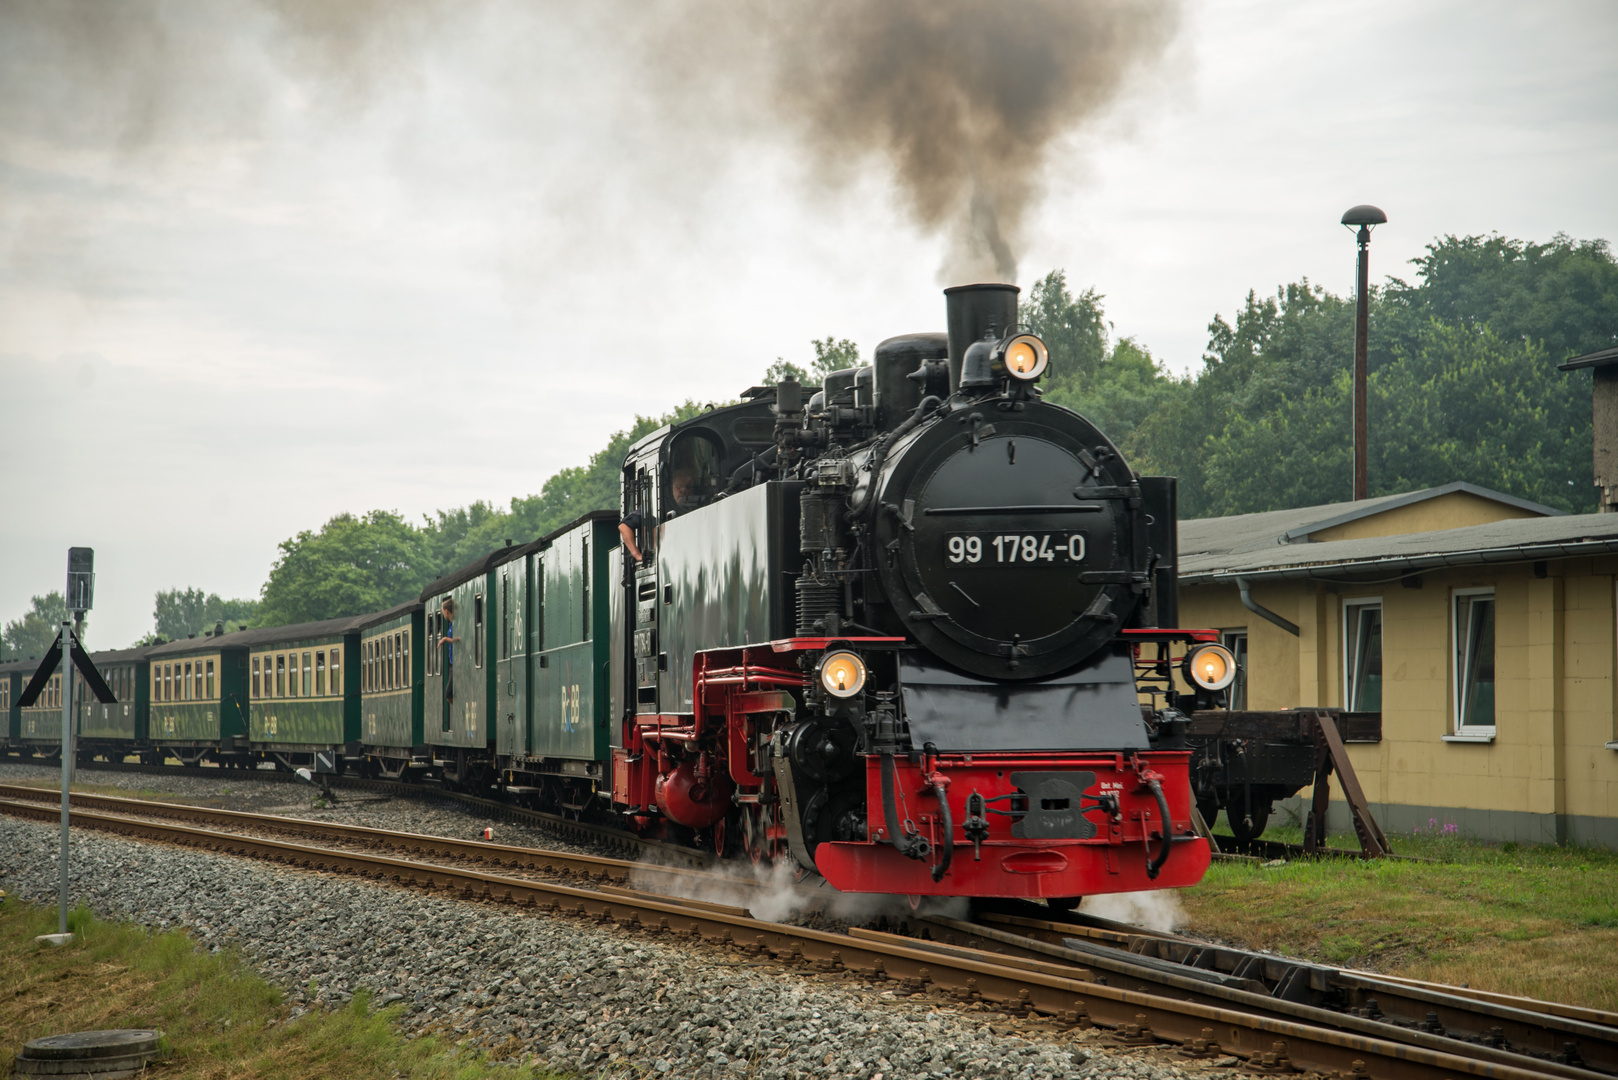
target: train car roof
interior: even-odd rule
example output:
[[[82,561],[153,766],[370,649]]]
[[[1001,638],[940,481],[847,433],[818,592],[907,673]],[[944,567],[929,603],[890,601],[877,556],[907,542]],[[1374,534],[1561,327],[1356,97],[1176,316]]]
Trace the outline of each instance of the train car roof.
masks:
[[[98,667],[105,664],[137,662],[145,658],[154,646],[148,645],[142,645],[116,650],[99,650],[90,652],[91,659]]]
[[[543,550],[560,537],[589,522],[618,519],[618,512],[609,509],[601,510],[590,511],[532,541],[504,546],[475,559],[456,570],[433,580],[422,591],[416,603],[424,603],[464,583],[514,559]]]
[[[92,650],[89,655],[98,668],[105,664],[137,662],[143,659],[153,646],[133,646],[124,649],[108,650]],[[29,675],[38,668],[41,657],[16,659],[0,662],[0,674],[10,674],[19,671]]]
[[[214,638],[213,640],[229,640],[230,645],[245,645],[250,646],[276,642],[321,637],[338,636],[355,630],[359,621],[365,616],[350,616],[272,627],[254,628]]]
[[[360,631],[391,621],[418,610],[422,602],[420,599],[412,599],[385,610],[356,617],[352,620],[351,630]]]
[[[273,642],[342,634],[349,631],[357,616],[344,616],[337,618],[280,626],[239,630],[216,635],[211,633],[176,640],[150,649],[146,656],[151,657],[215,650],[221,648],[249,647]]]
[[[435,579],[426,586],[418,596],[417,603],[424,603],[449,590],[519,556],[530,546],[513,544],[480,556],[458,569]]]

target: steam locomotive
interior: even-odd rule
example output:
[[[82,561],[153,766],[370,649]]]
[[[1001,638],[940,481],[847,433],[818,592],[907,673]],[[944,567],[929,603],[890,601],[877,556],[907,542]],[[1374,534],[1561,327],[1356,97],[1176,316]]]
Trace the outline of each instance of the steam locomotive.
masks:
[[[1081,415],[1041,400],[1038,382],[1050,362],[1044,343],[1018,326],[1016,287],[994,284],[946,289],[947,331],[886,339],[868,365],[829,374],[819,388],[785,381],[646,436],[627,453],[619,512],[595,512],[532,542],[506,545],[429,584],[417,599],[387,611],[293,626],[211,634],[98,657],[120,701],[98,704],[79,686],[78,755],[370,773],[407,779],[422,776],[733,855],[787,864],[845,891],[1046,899],[1059,906],[1096,893],[1186,886],[1201,880],[1211,853],[1192,828],[1187,715],[1221,704],[1236,664],[1212,632],[1177,629],[1175,481],[1133,474],[1113,444]],[[17,700],[32,661],[0,665],[0,749],[40,757],[60,753],[60,699],[53,690],[27,709]]]
[[[1045,344],[1017,326],[1017,288],[992,283],[946,289],[948,332],[891,337],[876,348],[872,364],[831,374],[810,394],[791,381],[648,436],[631,449],[623,471],[624,543],[610,554],[615,601],[611,609],[611,802],[636,829],[697,829],[722,851],[734,832],[753,860],[787,859],[844,891],[1056,898],[1194,884],[1209,865],[1209,846],[1192,831],[1185,714],[1212,705],[1234,676],[1234,658],[1208,635],[1176,629],[1176,512],[1173,479],[1135,476],[1112,443],[1078,413],[1042,401],[1037,383],[1049,363]]]

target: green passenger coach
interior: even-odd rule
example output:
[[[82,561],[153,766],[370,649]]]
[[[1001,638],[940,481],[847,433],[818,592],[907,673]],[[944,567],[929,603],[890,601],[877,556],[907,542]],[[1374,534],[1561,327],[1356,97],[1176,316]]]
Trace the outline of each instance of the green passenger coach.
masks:
[[[33,665],[25,661],[0,662],[0,750],[8,750],[12,748],[19,736],[20,710],[15,705],[25,686]]]
[[[246,632],[223,635],[206,634],[155,647],[146,653],[150,691],[148,759],[160,764],[169,755],[190,766],[209,758],[228,765],[246,765],[250,761],[248,741],[248,696]]]
[[[288,770],[304,764],[324,773],[341,771],[344,756],[358,755],[360,738],[360,691],[358,618],[350,617],[247,631],[235,635],[246,650],[250,706],[249,741],[258,760],[271,760]]]
[[[77,751],[81,759],[98,755],[116,763],[148,738],[149,668],[145,662],[149,647],[91,653],[91,660],[116,700],[113,704],[96,701],[83,677],[75,674],[74,702],[77,715]]]
[[[398,779],[411,770],[422,770],[432,765],[424,739],[422,690],[425,666],[421,647],[423,615],[421,603],[414,599],[394,608],[354,620],[354,630],[358,633],[361,713],[360,746],[370,772]]]
[[[609,657],[608,608],[611,593],[607,556],[618,541],[615,514],[594,514],[549,537],[545,548],[532,557],[532,574],[541,618],[532,621],[530,677],[532,704],[528,734],[522,745],[513,747],[511,770],[519,773],[600,778],[609,752],[610,728],[606,677]]]
[[[496,668],[488,646],[498,619],[495,570],[520,556],[524,548],[509,546],[479,558],[428,586],[421,596],[426,642],[424,693],[424,738],[446,780],[459,785],[480,782],[490,773],[496,746]],[[444,601],[454,604],[453,619],[445,616]]]

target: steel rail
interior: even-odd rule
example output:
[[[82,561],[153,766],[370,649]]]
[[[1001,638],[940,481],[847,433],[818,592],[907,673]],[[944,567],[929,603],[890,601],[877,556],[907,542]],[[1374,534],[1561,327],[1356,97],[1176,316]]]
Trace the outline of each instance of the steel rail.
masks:
[[[594,880],[624,882],[639,873],[710,886],[715,881],[711,872],[619,859],[397,831],[278,815],[257,814],[209,807],[74,792],[70,804],[75,809],[99,810],[123,815],[205,823],[233,830],[256,830],[320,841],[369,845],[418,857],[453,858],[502,869],[540,871]],[[0,798],[44,802],[58,797],[49,789],[0,783]],[[737,878],[733,884],[746,889],[756,883]]]
[[[1157,993],[1190,994],[1190,999],[1323,1025],[1442,1052],[1461,1053],[1498,1064],[1532,1068],[1547,1076],[1574,1078],[1612,1077],[1618,1070],[1618,1028],[1526,1008],[1462,997],[1441,985],[1414,986],[1389,981],[1368,973],[1351,973],[1305,965],[1330,977],[1331,987],[1352,991],[1359,1000],[1375,997],[1382,1019],[1273,996],[1265,984],[1244,974],[1182,964],[1133,951],[1146,937],[1173,942],[1189,949],[1208,949],[1207,944],[1169,935],[1129,935],[1106,929],[987,912],[978,923],[930,916],[917,920],[945,932],[939,948],[958,947],[963,941],[985,950],[1009,949],[1021,956],[1056,960]],[[1282,957],[1262,957],[1277,967],[1296,966]],[[1554,1060],[1560,1054],[1582,1063],[1583,1067]],[[1073,947],[1080,939],[1098,942],[1093,948]],[[1522,1049],[1513,1050],[1489,1044],[1490,1039]]]
[[[1432,1080],[1470,1076],[1517,1080],[1545,1076],[1543,1072],[1301,1022],[1097,983],[1089,970],[1064,965],[1010,961],[1006,956],[968,949],[948,951],[910,939],[833,933],[755,920],[742,910],[617,889],[596,891],[354,851],[329,850],[265,838],[227,834],[170,823],[82,811],[77,817],[81,826],[328,872],[345,873],[449,895],[589,918],[599,923],[725,945],[794,966],[852,973],[864,979],[895,981],[897,994],[936,994],[962,1001],[982,1001],[1071,1025],[1107,1027],[1125,1044],[1177,1043],[1190,1055],[1229,1053],[1246,1059],[1252,1068],[1280,1070],[1303,1068],[1377,1080]],[[33,801],[0,800],[0,812],[37,820],[52,820],[51,809]]]
[[[715,858],[702,850],[638,836],[624,830],[525,807],[513,803],[457,791],[430,782],[416,783],[342,774],[321,776],[332,787],[345,790],[367,791],[414,799],[441,799],[470,807],[509,823],[524,823],[544,828],[565,838],[596,844],[621,852],[643,852],[701,869],[713,864]],[[294,773],[267,769],[227,769],[215,767],[115,762],[93,762],[77,767],[82,770],[96,770],[148,775],[180,776],[278,783],[307,783]],[[13,764],[35,764],[30,761],[20,761]]]

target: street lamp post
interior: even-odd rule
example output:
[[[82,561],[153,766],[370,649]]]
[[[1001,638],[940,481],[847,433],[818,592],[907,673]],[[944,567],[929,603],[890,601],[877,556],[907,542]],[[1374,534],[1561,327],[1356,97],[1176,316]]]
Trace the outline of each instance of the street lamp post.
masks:
[[[1368,249],[1372,228],[1387,221],[1385,213],[1377,207],[1362,203],[1343,213],[1341,223],[1352,230],[1357,227],[1358,267],[1353,383],[1353,500],[1358,501],[1367,498],[1367,404],[1368,294],[1369,286]]]

